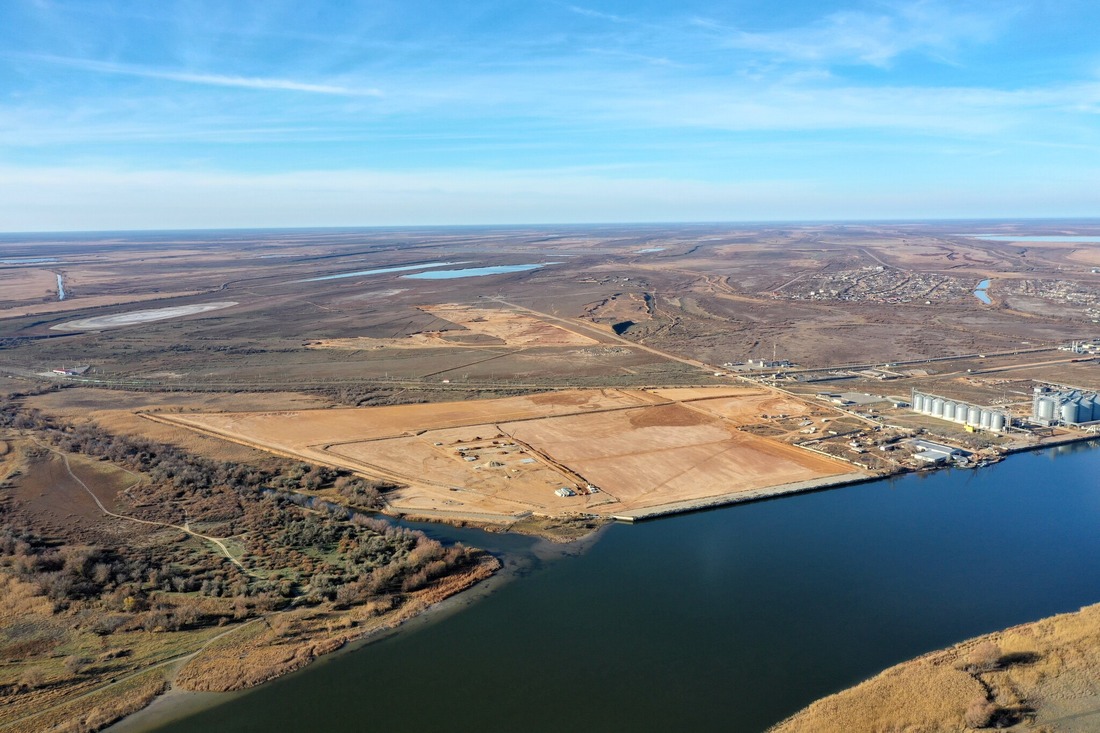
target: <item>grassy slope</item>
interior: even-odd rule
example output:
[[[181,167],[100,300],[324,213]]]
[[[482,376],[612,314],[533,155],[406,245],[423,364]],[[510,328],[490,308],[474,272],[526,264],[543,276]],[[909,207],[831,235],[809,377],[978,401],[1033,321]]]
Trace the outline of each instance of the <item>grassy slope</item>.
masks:
[[[849,733],[853,731],[874,731],[915,733],[974,730],[965,724],[965,711],[983,697],[1002,709],[1009,730],[1083,733],[1100,729],[1100,605],[1093,605],[1075,613],[1063,614],[991,634],[902,663],[852,688],[820,700],[773,728],[771,733]],[[989,671],[974,671],[975,655],[995,644],[1000,653]]]

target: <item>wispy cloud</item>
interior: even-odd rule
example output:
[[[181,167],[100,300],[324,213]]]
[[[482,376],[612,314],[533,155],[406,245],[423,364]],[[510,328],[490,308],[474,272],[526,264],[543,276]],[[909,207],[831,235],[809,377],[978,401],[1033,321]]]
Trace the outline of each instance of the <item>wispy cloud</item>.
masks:
[[[567,7],[571,12],[588,17],[618,23],[629,23],[633,21],[623,16],[575,5],[568,5]]]
[[[748,32],[705,18],[693,18],[693,24],[717,33],[728,47],[804,62],[859,63],[882,67],[889,65],[896,57],[908,52],[920,51],[942,60],[961,43],[987,41],[1012,10],[1006,4],[997,16],[968,12],[934,0],[926,0],[919,2],[888,5],[883,12],[845,11],[834,12],[809,25],[772,32]]]
[[[374,88],[355,88],[339,85],[304,82],[285,78],[260,77],[194,72],[77,58],[47,55],[18,55],[19,58],[41,61],[99,73],[157,79],[199,85],[264,90],[299,92],[304,93],[356,97],[382,97],[381,90]]]

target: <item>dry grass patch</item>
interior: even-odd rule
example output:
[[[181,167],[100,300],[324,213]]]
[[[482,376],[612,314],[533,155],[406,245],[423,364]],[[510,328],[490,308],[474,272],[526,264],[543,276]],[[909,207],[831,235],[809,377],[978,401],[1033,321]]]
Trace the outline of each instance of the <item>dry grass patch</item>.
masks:
[[[1093,605],[1076,613],[1064,614],[990,634],[898,665],[852,688],[820,700],[771,729],[771,733],[847,733],[851,731],[913,732],[965,731],[988,728],[1069,733],[1087,733],[1100,727],[1100,605]]]
[[[252,622],[248,627],[226,635],[209,645],[180,671],[174,682],[182,689],[197,691],[228,691],[248,688],[305,666],[321,655],[337,650],[351,640],[397,626],[432,605],[489,577],[500,567],[499,561],[491,557],[486,557],[471,567],[442,578],[419,590],[410,593],[381,597],[345,611],[306,609],[278,614]]]

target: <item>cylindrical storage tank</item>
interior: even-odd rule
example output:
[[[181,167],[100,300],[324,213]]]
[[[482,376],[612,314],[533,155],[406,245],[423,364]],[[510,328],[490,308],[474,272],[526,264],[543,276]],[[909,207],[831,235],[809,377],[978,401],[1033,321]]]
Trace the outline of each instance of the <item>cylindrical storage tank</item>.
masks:
[[[1061,412],[1061,419],[1064,423],[1071,424],[1076,424],[1080,422],[1080,404],[1075,400],[1068,400],[1062,405]]]
[[[1005,415],[1001,413],[993,413],[990,420],[990,430],[1000,432],[1005,429],[1006,422]]]
[[[982,409],[979,420],[979,426],[984,429],[988,429],[990,425],[990,420],[992,415],[992,411],[986,409]]]
[[[950,400],[944,400],[942,417],[946,420],[954,420],[955,415],[956,403]]]
[[[956,404],[956,409],[954,419],[956,423],[967,423],[969,405],[960,402]]]
[[[976,426],[980,424],[980,419],[981,409],[975,406],[969,406],[967,414],[967,423]]]
[[[914,393],[913,398],[913,402],[912,406],[915,411],[919,412],[923,412],[925,399],[923,394],[919,393]]]
[[[1100,395],[1093,395],[1089,401],[1090,410],[1089,421],[1095,421],[1100,420]]]
[[[942,417],[943,413],[944,405],[944,400],[938,397],[933,399],[932,403],[931,412],[932,415],[938,417]]]
[[[928,395],[923,395],[923,401],[922,412],[925,414],[931,414],[933,398]]]
[[[1049,397],[1043,397],[1039,399],[1038,411],[1038,415],[1041,420],[1053,420],[1054,418],[1056,404],[1054,399]]]

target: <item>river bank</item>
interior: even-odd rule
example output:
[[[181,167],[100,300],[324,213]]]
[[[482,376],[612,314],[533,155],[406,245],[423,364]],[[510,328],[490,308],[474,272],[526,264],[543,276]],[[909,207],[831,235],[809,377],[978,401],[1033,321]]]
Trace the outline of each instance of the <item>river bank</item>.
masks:
[[[491,578],[501,567],[501,561],[487,555],[471,566],[437,580],[429,586],[410,593],[386,597],[342,611],[303,609],[272,613],[225,630],[199,650],[90,690],[87,694],[4,724],[4,733],[32,733],[49,728],[68,726],[74,730],[98,730],[119,720],[126,722],[162,697],[178,698],[190,692],[225,693],[250,688],[305,667],[323,656],[352,645],[359,646],[391,631],[429,610],[444,607],[447,601]],[[207,704],[222,697],[216,695],[204,699]]]
[[[940,651],[933,652],[893,667],[858,685],[818,701],[771,729],[769,733],[845,733],[858,730],[919,730],[958,731],[987,727],[1056,730],[1060,733],[1091,733],[1100,725],[1100,605],[1092,605],[1074,613],[1062,614],[967,640]]]
[[[426,597],[405,606],[389,617],[380,618],[336,648],[311,660],[308,666],[283,670],[288,675],[306,674],[316,665],[331,664],[342,657],[384,640],[395,634],[406,634],[438,623],[480,602],[515,580],[529,574],[535,567],[561,558],[578,556],[589,550],[598,540],[603,527],[569,543],[556,542],[537,535],[517,535],[466,525],[457,526],[435,521],[403,518],[394,520],[399,526],[418,531],[447,544],[461,542],[486,548],[501,566],[481,579],[471,578],[440,600],[432,602]],[[165,683],[163,693],[104,730],[110,733],[136,733],[153,729],[228,702],[248,692],[248,688],[239,686],[224,690],[214,691],[201,687]],[[247,650],[247,639],[228,640],[219,653],[227,653],[232,664],[232,650],[238,647]],[[172,674],[183,668],[180,662]]]
[[[1100,452],[1083,445],[1064,445],[1057,449],[1016,455],[981,471],[954,469],[909,474],[834,491],[809,492],[789,501],[764,501],[633,524],[612,523],[585,552],[521,570],[522,582],[501,583],[471,607],[438,623],[415,621],[353,653],[331,655],[301,671],[227,698],[212,709],[191,711],[185,718],[126,732],[199,733],[215,728],[226,733],[299,727],[343,733],[360,730],[368,713],[372,725],[392,730],[549,731],[582,728],[627,728],[640,731],[706,728],[759,733],[823,697],[868,679],[893,665],[976,636],[1095,603],[1100,571],[1093,558],[1100,552],[1100,488],[1086,479],[1100,468]],[[466,533],[440,525],[425,525],[425,531]],[[531,542],[505,533],[498,541]],[[608,699],[631,700],[629,705],[609,706]],[[578,691],[563,702],[563,688]]]

